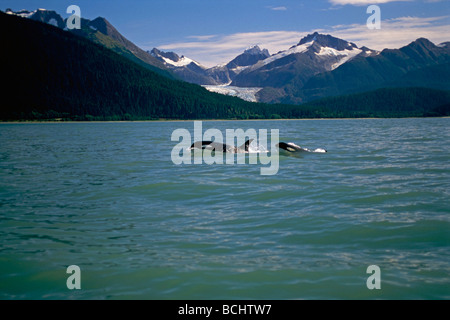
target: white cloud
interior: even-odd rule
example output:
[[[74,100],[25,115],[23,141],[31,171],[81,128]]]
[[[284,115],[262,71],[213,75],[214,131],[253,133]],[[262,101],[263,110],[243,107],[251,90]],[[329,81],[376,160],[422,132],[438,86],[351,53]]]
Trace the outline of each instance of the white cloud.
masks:
[[[364,6],[368,6],[374,4],[379,4],[392,2],[403,1],[414,1],[412,0],[330,0],[328,1],[334,5],[347,5]]]
[[[373,49],[380,50],[387,48],[398,48],[406,45],[420,37],[426,38],[437,44],[443,42],[450,40],[448,33],[450,26],[449,16],[443,16],[439,17],[431,17],[427,18],[413,17],[402,17],[386,20],[382,20],[381,25],[381,29],[377,30],[369,30],[366,25],[355,24],[334,26],[330,31],[332,35],[355,43],[359,46],[366,46]],[[438,24],[443,21],[448,23]]]
[[[364,46],[378,50],[386,48],[400,48],[421,37],[427,38],[436,44],[450,40],[448,33],[450,29],[450,16],[430,17],[426,18],[405,16],[392,19],[381,20],[381,29],[369,30],[365,24],[338,25],[324,29],[296,31],[278,31],[238,33],[227,35],[190,36],[185,42],[162,44],[157,48],[167,51],[173,51],[193,59],[209,67],[219,64],[227,63],[250,46],[255,45],[268,49],[271,54],[284,50],[298,43],[301,38],[315,31],[320,33],[329,34],[342,39],[356,43],[359,47]],[[142,46],[147,50],[153,49]]]
[[[271,7],[270,9],[274,11],[286,11],[287,9],[286,7],[282,6],[278,7]]]
[[[215,38],[213,37],[217,37],[217,35],[200,35],[196,36],[190,36],[186,38],[193,39],[200,41],[205,41]]]

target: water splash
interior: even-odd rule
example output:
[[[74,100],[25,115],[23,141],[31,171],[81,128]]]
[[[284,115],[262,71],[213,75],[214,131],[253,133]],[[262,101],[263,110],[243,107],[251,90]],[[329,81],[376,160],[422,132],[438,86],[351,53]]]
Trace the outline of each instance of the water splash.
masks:
[[[256,141],[252,141],[249,146],[248,151],[248,153],[267,153],[269,152],[265,146],[261,144],[258,145]]]

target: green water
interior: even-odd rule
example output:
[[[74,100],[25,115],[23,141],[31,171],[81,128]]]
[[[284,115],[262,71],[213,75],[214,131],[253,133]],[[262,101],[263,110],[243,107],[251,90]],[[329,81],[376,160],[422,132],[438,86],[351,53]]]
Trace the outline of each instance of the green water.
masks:
[[[184,128],[193,132],[193,122],[6,124],[0,125],[0,299],[411,299],[450,299],[450,119],[376,119],[370,120],[264,121],[229,121],[203,122],[203,129],[216,128],[225,133],[225,129],[280,129],[280,141],[291,141],[309,149],[326,148],[327,154],[306,154],[301,157],[280,157],[278,174],[271,176],[260,175],[261,165],[174,165],[171,159],[173,129]],[[81,290],[69,290],[66,285],[68,265],[78,265],[81,270]],[[381,271],[381,290],[368,290],[366,268],[377,264]]]

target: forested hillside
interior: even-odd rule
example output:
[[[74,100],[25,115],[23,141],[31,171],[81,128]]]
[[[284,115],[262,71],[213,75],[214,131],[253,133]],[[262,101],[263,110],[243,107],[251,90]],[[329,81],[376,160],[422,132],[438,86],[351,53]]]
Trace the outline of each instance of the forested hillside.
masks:
[[[2,60],[2,74],[5,81],[2,87],[3,97],[1,113],[1,119],[38,119],[55,118],[112,120],[166,118],[176,119],[245,117],[248,112],[246,108],[250,104],[239,99],[212,93],[199,86],[161,76],[109,50],[86,39],[46,24],[0,13],[0,32],[3,43],[7,44],[1,52]]]

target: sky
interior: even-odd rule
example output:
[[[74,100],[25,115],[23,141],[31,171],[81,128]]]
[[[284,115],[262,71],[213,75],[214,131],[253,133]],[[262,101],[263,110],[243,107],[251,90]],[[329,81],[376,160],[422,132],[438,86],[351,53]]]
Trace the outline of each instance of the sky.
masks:
[[[341,38],[372,49],[399,48],[423,36],[436,44],[450,40],[450,0],[251,0],[85,0],[0,0],[0,11],[10,8],[15,11],[26,9],[31,11],[40,8],[56,11],[65,18],[71,16],[65,11],[69,5],[79,5],[82,18],[93,19],[99,16],[106,18],[119,32],[142,49],[149,50],[156,47],[164,51],[172,51],[195,60],[209,67],[219,64],[225,64],[246,49],[255,45],[268,49],[271,54],[284,50],[298,43],[302,37],[315,31]],[[367,22],[374,12],[367,13],[368,5],[377,5],[380,9],[380,29],[368,29]]]

